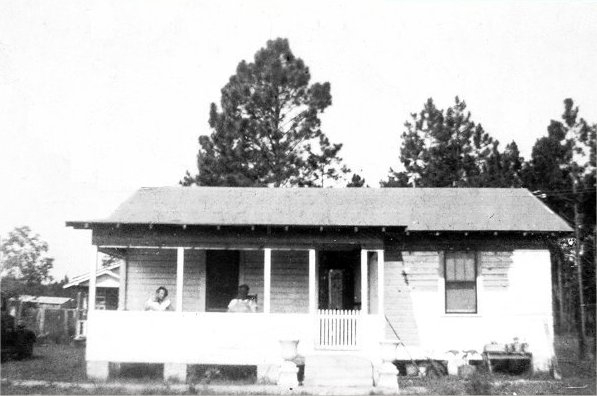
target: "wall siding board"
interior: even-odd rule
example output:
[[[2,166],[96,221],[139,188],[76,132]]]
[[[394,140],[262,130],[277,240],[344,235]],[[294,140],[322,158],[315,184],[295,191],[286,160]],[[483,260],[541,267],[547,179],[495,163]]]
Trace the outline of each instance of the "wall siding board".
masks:
[[[484,289],[488,291],[499,289],[507,288],[509,284],[508,273],[512,266],[512,251],[481,251],[478,256],[481,262],[481,275]]]
[[[143,310],[146,300],[153,295],[158,287],[163,286],[167,288],[169,292],[168,296],[175,309],[176,293],[176,251],[169,249],[128,249],[128,260],[126,306],[126,310]],[[183,311],[204,311],[204,291],[201,287],[201,280],[204,275],[204,253],[200,251],[185,250],[185,257],[183,291]]]
[[[309,301],[308,288],[308,270],[309,262],[308,251],[278,251],[274,250],[272,253],[272,275],[271,280],[272,284],[271,301],[271,313],[308,313],[308,305]]]
[[[263,274],[264,268],[264,252],[261,250],[250,250],[241,252],[241,263],[239,272],[243,274],[243,278],[242,282],[246,284],[250,287],[250,294],[257,294],[258,312],[263,312],[263,302],[264,278]]]
[[[403,270],[405,274],[401,274],[402,281],[407,281],[408,286],[414,290],[437,291],[437,287],[439,268],[439,253],[437,252],[425,251],[427,252],[403,252],[402,254],[404,266]]]
[[[270,312],[275,313],[308,313],[308,250],[293,251],[289,250],[272,250],[271,279],[271,299]],[[243,282],[249,285],[251,294],[258,294],[258,311],[262,313],[263,307],[264,253],[260,250],[255,251],[245,251],[241,256],[241,270]]]
[[[404,277],[402,273],[404,269],[404,261],[385,260],[385,267],[384,297],[385,305],[385,314],[400,338],[407,346],[420,345],[420,340],[418,334],[417,322],[414,313],[414,307],[409,287],[404,281]],[[386,321],[385,326],[385,337],[389,340],[396,340],[396,336],[390,326]],[[401,258],[401,255],[392,252],[388,257]]]
[[[169,292],[168,298],[174,303],[176,300],[176,251],[172,250],[129,249],[128,253],[129,265],[127,295],[127,310],[143,310],[145,302],[154,294],[156,289],[160,286],[166,287]]]

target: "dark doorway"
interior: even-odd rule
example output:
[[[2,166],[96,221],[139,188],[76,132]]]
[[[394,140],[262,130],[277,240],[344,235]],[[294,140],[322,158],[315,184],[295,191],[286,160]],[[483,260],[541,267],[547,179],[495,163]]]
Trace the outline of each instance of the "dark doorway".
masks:
[[[206,311],[211,312],[226,312],[230,301],[236,296],[238,287],[239,277],[239,251],[229,250],[207,250],[206,255]]]
[[[344,251],[321,251],[319,255],[319,309],[345,309],[347,310],[358,309],[360,304],[355,301],[355,271],[359,271],[360,267],[360,250],[348,250]]]

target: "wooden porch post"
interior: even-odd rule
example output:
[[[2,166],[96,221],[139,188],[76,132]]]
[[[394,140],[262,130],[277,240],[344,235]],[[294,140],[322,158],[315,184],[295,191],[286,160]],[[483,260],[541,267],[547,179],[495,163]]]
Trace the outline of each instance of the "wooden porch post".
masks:
[[[88,305],[88,311],[92,311],[95,310],[96,292],[96,284],[97,270],[99,258],[98,247],[92,244],[93,252],[93,256],[90,262],[90,277],[89,282]]]
[[[271,248],[265,248],[264,251],[264,302],[263,313],[270,313],[271,284]]]
[[[177,270],[176,277],[177,275],[176,282],[176,312],[182,312],[183,298],[183,293],[184,271],[184,248],[178,246],[177,251]]]
[[[368,251],[361,248],[361,314],[369,314],[368,303]]]
[[[317,309],[316,270],[316,253],[315,249],[309,249],[309,313],[313,315],[316,313]]]
[[[384,251],[384,249],[377,250],[377,255],[378,269],[377,273],[378,279],[378,313],[382,318],[382,322],[383,324],[384,306],[384,274],[385,262]]]
[[[119,284],[118,306],[118,310],[125,310],[126,306],[126,296],[127,278],[128,256],[128,250],[127,255],[125,259],[121,263],[119,270],[120,283]]]

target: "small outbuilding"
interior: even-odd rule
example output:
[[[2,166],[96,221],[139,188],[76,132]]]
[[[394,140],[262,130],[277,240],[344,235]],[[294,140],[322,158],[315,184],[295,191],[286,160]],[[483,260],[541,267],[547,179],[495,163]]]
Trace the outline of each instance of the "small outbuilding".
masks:
[[[96,309],[105,310],[116,310],[118,307],[118,293],[120,286],[120,275],[119,277],[120,266],[119,262],[99,269],[96,273],[96,292],[95,305]],[[65,289],[77,290],[77,308],[86,310],[88,305],[88,297],[90,277],[90,273],[86,273],[75,277],[62,287]]]

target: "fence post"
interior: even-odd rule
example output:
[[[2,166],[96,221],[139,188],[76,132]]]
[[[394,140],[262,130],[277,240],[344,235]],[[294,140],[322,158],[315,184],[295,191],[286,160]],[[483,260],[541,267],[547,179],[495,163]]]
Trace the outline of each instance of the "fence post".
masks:
[[[70,341],[69,340],[69,331],[68,324],[69,312],[68,310],[64,310],[64,337],[66,342]]]
[[[40,334],[44,334],[45,332],[45,308],[39,308],[40,312],[39,329]]]

